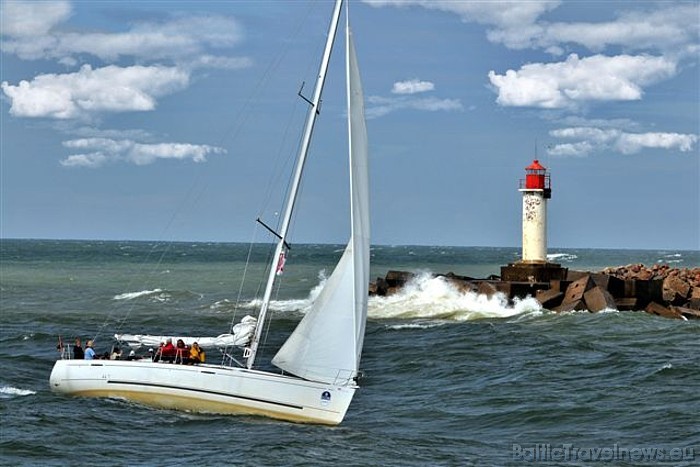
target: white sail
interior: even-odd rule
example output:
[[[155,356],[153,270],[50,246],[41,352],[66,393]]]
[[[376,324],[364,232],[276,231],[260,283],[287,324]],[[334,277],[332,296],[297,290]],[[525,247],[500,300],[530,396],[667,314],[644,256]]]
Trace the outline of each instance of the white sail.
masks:
[[[363,95],[354,47],[347,26],[347,74],[351,217],[351,238],[340,260],[321,293],[293,333],[274,357],[272,363],[290,373],[309,380],[344,385],[355,384],[353,379],[357,374],[363,344],[367,305],[369,274],[369,211],[367,135],[364,117]]]

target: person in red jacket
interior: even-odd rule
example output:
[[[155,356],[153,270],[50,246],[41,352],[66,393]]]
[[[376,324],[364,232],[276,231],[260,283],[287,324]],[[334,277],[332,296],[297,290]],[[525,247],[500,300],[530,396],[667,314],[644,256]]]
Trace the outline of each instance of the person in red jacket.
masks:
[[[161,360],[172,363],[175,359],[177,351],[175,347],[172,342],[172,338],[168,338],[165,345],[161,349]]]

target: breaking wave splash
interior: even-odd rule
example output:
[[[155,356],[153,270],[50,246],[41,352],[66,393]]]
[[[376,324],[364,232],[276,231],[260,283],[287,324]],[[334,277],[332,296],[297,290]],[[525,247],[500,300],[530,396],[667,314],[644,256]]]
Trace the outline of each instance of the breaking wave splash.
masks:
[[[547,260],[554,262],[558,261],[561,262],[571,262],[579,258],[576,254],[562,253],[551,253],[547,255]]]
[[[11,386],[0,386],[0,399],[8,399],[14,397],[20,396],[24,396],[36,394],[36,392],[31,390],[25,389],[16,388]]]
[[[152,302],[170,302],[176,300],[193,298],[203,298],[202,294],[189,291],[170,291],[158,288],[151,290],[145,290],[134,292],[127,292],[113,296],[113,300],[122,301],[128,301],[138,299],[145,299]]]
[[[448,281],[441,277],[433,277],[428,272],[417,276],[397,293],[387,297],[370,297],[368,317],[378,319],[434,319],[458,321],[465,321],[477,319],[506,318],[529,313],[542,313],[542,307],[534,298],[528,297],[521,300],[516,299],[511,304],[503,293],[499,293],[489,296],[469,291],[460,291]]]
[[[368,318],[373,319],[388,319],[464,321],[479,319],[508,318],[523,314],[541,314],[543,309],[535,299],[530,297],[510,302],[504,294],[498,293],[490,297],[472,292],[463,292],[441,277],[433,277],[429,272],[418,275],[398,292],[388,297],[370,296],[368,304]],[[277,312],[295,312],[306,313],[325,285],[326,281],[325,272],[319,273],[319,284],[312,289],[307,297],[302,299],[271,301],[270,309]],[[260,299],[244,303],[243,308],[257,308],[260,304]]]
[[[146,290],[135,292],[129,292],[116,295],[112,298],[115,300],[130,300],[141,297],[146,296],[157,295],[163,293],[162,289],[157,288],[152,290]]]

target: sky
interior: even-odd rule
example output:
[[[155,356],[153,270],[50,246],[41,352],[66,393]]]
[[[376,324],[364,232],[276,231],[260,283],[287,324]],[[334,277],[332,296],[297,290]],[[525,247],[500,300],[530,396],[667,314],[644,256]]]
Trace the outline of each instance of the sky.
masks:
[[[363,81],[370,153],[372,244],[390,245],[521,246],[521,198],[517,184],[535,157],[549,169],[553,194],[548,206],[548,251],[564,248],[700,249],[700,1],[521,1],[363,0],[350,3],[350,19]],[[0,238],[22,238],[245,242],[269,240],[269,234],[256,226],[256,218],[276,226],[308,106],[298,95],[311,96],[332,9],[330,1],[283,0],[235,1],[47,1],[3,1],[0,5]],[[348,236],[347,177],[343,47],[337,46],[334,53],[291,235],[292,243],[345,243]]]

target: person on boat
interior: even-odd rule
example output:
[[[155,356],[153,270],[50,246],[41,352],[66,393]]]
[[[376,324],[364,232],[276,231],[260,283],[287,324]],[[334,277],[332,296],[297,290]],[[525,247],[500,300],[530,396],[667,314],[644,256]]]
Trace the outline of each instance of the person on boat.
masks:
[[[172,363],[174,361],[177,354],[177,350],[173,344],[171,338],[168,338],[165,345],[160,349],[161,355],[161,359],[168,362]]]
[[[93,348],[93,341],[89,339],[86,343],[86,348],[84,352],[84,359],[88,360],[92,360],[96,358],[96,354]]]
[[[203,349],[201,349],[197,342],[194,342],[190,348],[189,353],[189,363],[205,363],[205,353]]]
[[[109,358],[111,360],[117,360],[121,359],[122,352],[120,348],[118,347],[114,347],[112,352]]]
[[[78,338],[76,338],[73,347],[73,358],[76,359],[84,359],[84,351],[81,344],[81,340],[78,336]]]
[[[182,339],[178,339],[176,345],[176,355],[175,362],[178,363],[184,364],[188,363],[189,357],[189,348],[187,347]]]
[[[128,361],[139,360],[141,359],[141,357],[136,355],[135,351],[133,350],[131,350],[127,358]]]

